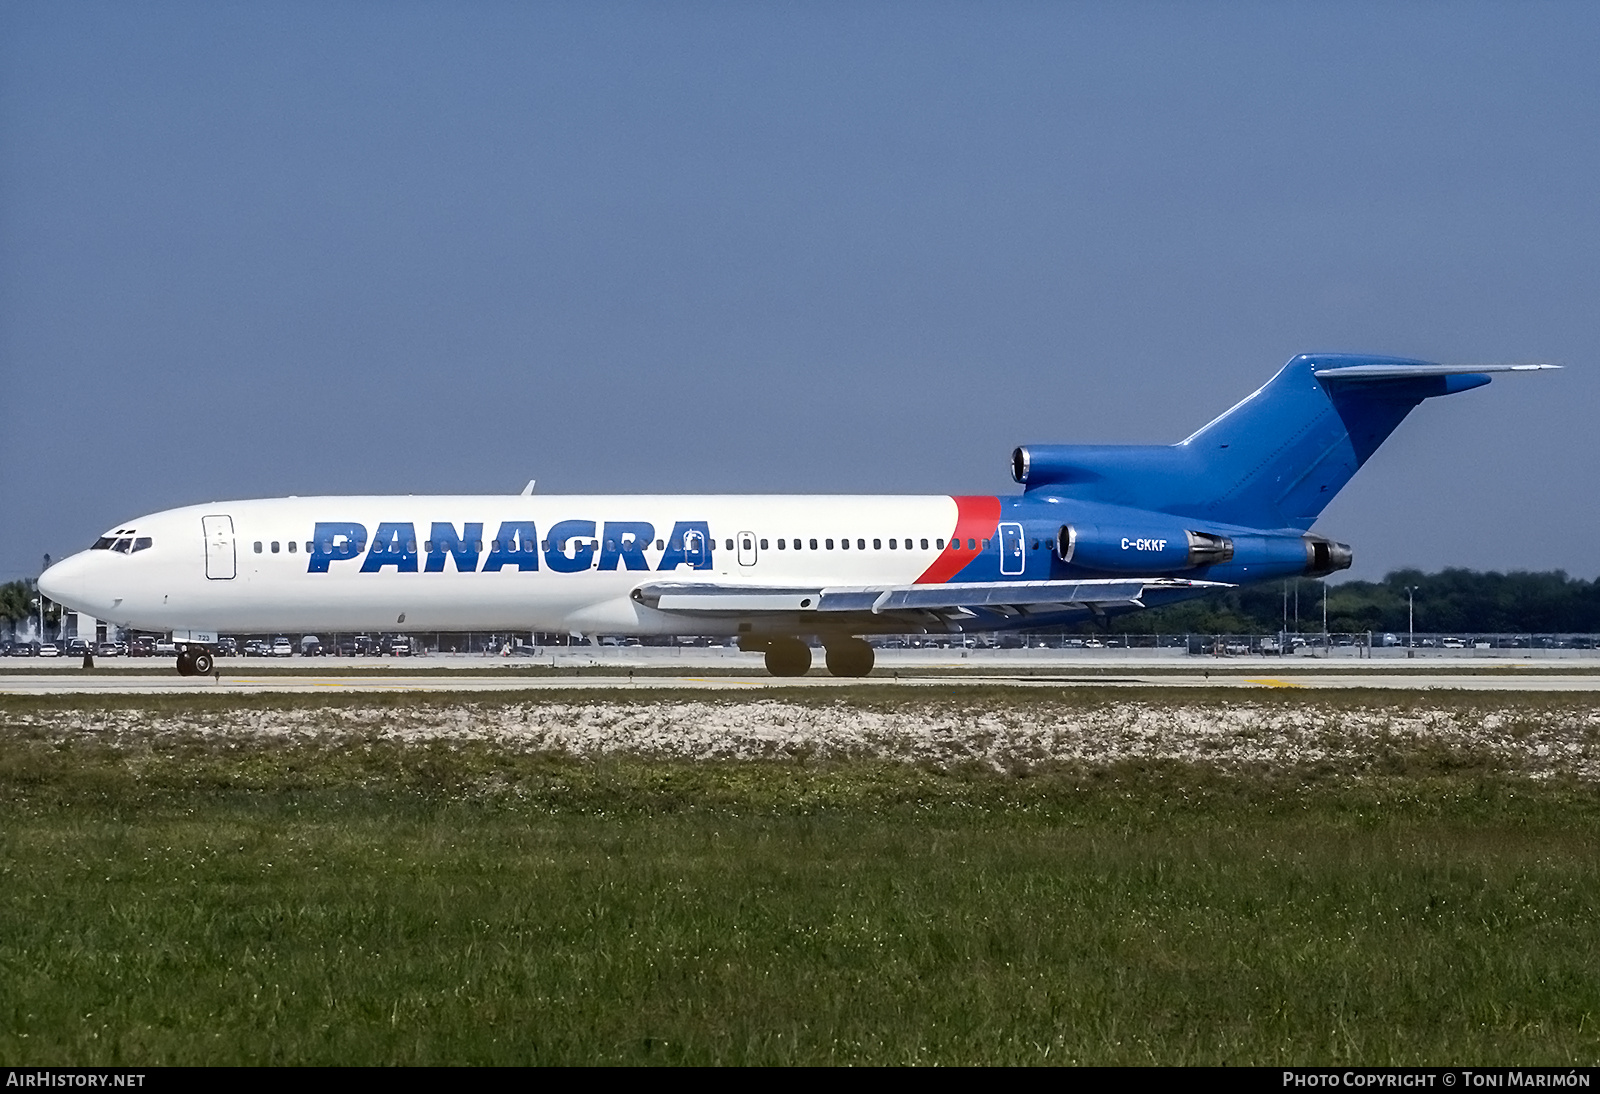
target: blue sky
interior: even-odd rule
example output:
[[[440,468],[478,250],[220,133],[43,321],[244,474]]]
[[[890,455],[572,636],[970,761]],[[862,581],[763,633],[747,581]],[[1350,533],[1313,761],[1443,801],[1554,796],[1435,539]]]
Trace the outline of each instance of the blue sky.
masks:
[[[0,580],[27,575],[128,517],[195,501],[290,494],[514,492],[535,476],[542,492],[1011,492],[1007,455],[1020,442],[1144,443],[1179,440],[1305,350],[1371,351],[1450,361],[1562,361],[1565,372],[1513,379],[1422,407],[1331,506],[1316,529],[1356,547],[1356,577],[1407,565],[1600,572],[1595,413],[1600,397],[1600,8],[1558,4],[123,4],[0,2]]]

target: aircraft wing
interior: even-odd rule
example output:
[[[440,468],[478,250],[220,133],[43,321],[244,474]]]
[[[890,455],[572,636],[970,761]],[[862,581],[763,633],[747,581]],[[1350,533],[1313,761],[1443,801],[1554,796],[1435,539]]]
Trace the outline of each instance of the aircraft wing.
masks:
[[[1230,588],[1226,583],[1168,578],[1070,580],[861,586],[759,586],[675,583],[648,583],[633,591],[634,599],[662,611],[704,615],[818,614],[842,624],[846,613],[876,616],[930,613],[936,615],[973,615],[982,612],[1016,615],[1052,612],[1078,607],[1096,611],[1115,606],[1143,607],[1142,599],[1149,590]]]

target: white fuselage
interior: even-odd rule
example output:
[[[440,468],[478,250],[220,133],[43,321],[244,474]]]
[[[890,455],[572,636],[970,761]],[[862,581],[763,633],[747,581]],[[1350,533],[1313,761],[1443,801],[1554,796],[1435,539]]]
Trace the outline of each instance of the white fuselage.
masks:
[[[292,498],[222,502],[166,511],[119,525],[96,546],[59,562],[40,581],[49,598],[115,624],[150,631],[536,631],[622,634],[737,633],[737,619],[688,619],[643,604],[631,594],[648,583],[784,586],[910,584],[930,571],[957,526],[958,504],[949,496],[376,496]]]

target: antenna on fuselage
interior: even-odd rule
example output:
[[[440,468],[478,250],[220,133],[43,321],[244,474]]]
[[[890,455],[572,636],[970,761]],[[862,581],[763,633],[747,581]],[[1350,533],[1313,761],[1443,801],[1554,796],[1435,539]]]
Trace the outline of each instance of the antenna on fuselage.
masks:
[[[524,497],[532,495],[535,489],[536,479],[530,479],[522,490],[519,495]]]

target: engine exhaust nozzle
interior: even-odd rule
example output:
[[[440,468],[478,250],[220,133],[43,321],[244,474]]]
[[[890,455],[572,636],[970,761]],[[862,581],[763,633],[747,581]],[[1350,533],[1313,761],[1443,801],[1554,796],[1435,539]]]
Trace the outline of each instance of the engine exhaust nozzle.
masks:
[[[1320,577],[1351,567],[1353,560],[1353,550],[1349,545],[1326,539],[1322,537],[1308,535],[1303,537],[1306,546],[1307,560],[1305,576]]]

